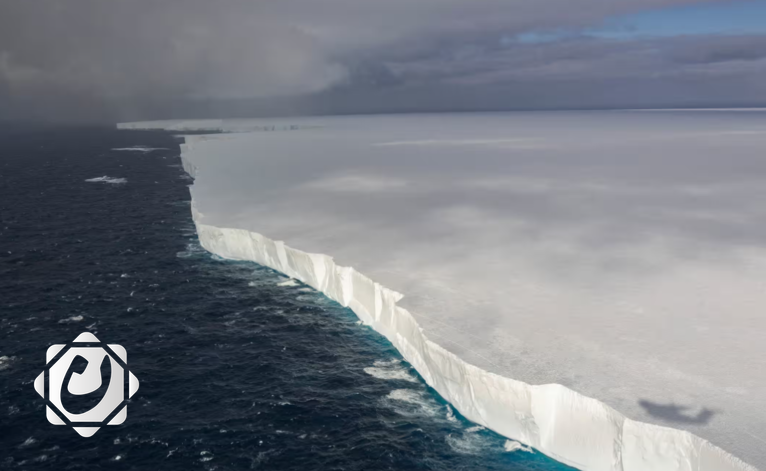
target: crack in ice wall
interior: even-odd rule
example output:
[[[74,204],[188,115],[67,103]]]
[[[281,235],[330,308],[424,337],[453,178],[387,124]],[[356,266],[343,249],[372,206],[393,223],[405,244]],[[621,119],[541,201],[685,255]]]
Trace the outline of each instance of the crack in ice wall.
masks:
[[[301,281],[353,311],[362,321],[386,337],[402,355],[439,394],[469,420],[532,447],[561,462],[586,471],[728,471],[756,469],[708,442],[688,432],[631,420],[598,400],[584,396],[559,384],[532,385],[485,371],[464,361],[429,339],[409,311],[396,305],[403,295],[374,282],[351,267],[338,266],[329,255],[302,252],[257,233],[242,229],[215,227],[204,223],[204,216],[196,210],[192,185],[192,213],[201,245],[210,252],[227,259],[253,261]],[[200,178],[195,165],[189,160],[188,151],[193,143],[181,145],[183,168],[195,179]]]

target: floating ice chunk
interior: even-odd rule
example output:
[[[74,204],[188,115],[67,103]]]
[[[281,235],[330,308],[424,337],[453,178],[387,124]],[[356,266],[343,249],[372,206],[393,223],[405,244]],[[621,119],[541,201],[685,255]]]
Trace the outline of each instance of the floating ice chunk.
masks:
[[[118,184],[122,184],[127,183],[127,179],[123,178],[116,178],[105,176],[101,176],[103,177],[98,177],[84,180],[87,182],[101,183]]]

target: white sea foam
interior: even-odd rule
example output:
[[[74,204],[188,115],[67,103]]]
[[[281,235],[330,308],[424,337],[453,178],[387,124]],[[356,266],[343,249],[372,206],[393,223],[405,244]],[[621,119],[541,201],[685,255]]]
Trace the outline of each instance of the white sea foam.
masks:
[[[59,320],[58,323],[61,324],[80,322],[85,318],[81,315],[76,315],[78,316],[72,316],[68,318]]]
[[[416,378],[403,368],[386,368],[368,367],[364,368],[364,372],[376,378],[386,380],[401,380],[415,383],[419,381]]]
[[[15,360],[15,357],[4,356],[0,356],[0,371],[4,370],[9,368],[12,361]]]
[[[38,441],[32,437],[30,437],[26,439],[19,447],[27,447],[32,445],[36,443]]]
[[[181,252],[177,252],[176,257],[181,258],[187,258],[206,252],[199,245],[195,244],[187,244],[186,250]]]
[[[453,422],[458,422],[458,420],[455,415],[452,408],[448,405],[447,408],[447,413],[446,417],[448,421]]]
[[[298,283],[294,280],[292,279],[291,279],[284,281],[276,284],[278,285],[276,286],[287,287],[297,286]]]
[[[422,392],[410,389],[397,389],[390,392],[386,397],[389,399],[415,404],[424,404],[423,394]]]
[[[516,441],[507,440],[504,445],[504,451],[509,452],[522,451],[530,453],[535,453],[531,448],[520,443]]]
[[[455,451],[462,454],[478,454],[483,452],[490,446],[490,442],[486,436],[469,433],[465,433],[461,434],[449,434],[445,439],[449,446]]]
[[[127,179],[123,178],[117,178],[105,176],[101,176],[103,177],[98,177],[84,180],[87,182],[101,183],[116,184],[122,184],[127,183]]]
[[[398,389],[390,392],[384,400],[384,404],[392,409],[399,414],[406,417],[426,417],[437,418],[441,416],[442,406],[424,392],[410,389]]]

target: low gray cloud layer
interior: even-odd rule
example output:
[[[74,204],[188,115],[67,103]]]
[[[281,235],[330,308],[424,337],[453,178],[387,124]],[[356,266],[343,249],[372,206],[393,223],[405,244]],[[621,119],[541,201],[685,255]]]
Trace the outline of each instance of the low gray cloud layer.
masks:
[[[279,0],[227,0],[214,2],[199,0],[69,0],[10,0],[0,4],[0,117],[85,121],[90,120],[155,118],[185,115],[227,115],[533,108],[737,104],[766,102],[766,87],[760,83],[766,69],[766,36],[703,36],[656,39],[612,40],[573,35],[551,43],[525,44],[513,38],[524,32],[564,29],[577,32],[601,23],[606,17],[696,2],[692,0],[628,0],[617,2],[579,0],[575,9],[569,0],[524,1],[520,0]]]

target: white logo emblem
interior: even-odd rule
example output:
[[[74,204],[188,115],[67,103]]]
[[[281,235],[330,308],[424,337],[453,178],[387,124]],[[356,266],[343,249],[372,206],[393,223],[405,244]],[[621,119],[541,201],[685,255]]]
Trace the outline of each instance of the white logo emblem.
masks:
[[[127,418],[127,400],[137,392],[139,385],[138,379],[128,370],[126,349],[119,345],[101,343],[92,333],[81,333],[72,343],[52,345],[47,351],[45,370],[34,380],[34,387],[38,394],[46,400],[46,412],[48,421],[55,425],[69,425],[84,438],[94,435],[102,425],[121,425]],[[65,398],[70,399],[68,394],[80,396],[80,400],[89,399],[82,396],[97,394],[103,383],[102,370],[110,371],[108,386],[100,402],[88,410],[78,413],[71,413],[63,404]],[[73,371],[85,361],[88,365],[79,373]]]

